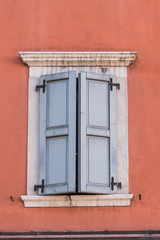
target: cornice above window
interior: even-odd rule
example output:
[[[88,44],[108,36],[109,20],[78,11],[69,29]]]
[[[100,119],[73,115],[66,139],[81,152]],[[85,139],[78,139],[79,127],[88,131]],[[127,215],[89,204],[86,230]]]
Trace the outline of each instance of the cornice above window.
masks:
[[[23,62],[29,66],[36,67],[48,67],[52,66],[57,67],[70,67],[68,66],[77,67],[75,66],[82,67],[88,67],[86,66],[93,67],[127,67],[134,62],[137,56],[137,52],[19,52],[21,58]]]

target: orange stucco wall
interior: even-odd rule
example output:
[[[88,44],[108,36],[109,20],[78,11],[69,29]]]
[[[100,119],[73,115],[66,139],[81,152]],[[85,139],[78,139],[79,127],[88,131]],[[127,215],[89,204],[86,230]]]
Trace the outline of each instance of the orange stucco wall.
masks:
[[[159,177],[160,167],[160,72],[160,33],[159,29],[160,17],[160,0],[22,0],[0,0],[0,128],[0,231],[39,231],[90,230],[139,230],[160,229],[160,193],[159,189],[160,183]],[[138,57],[136,61],[128,70],[128,92],[129,146],[129,174],[130,192],[135,195],[130,207],[54,208],[25,208],[19,196],[26,194],[27,154],[27,102],[28,80],[28,67],[23,64],[18,55],[18,51],[137,51]],[[9,199],[10,194],[15,199],[14,203]],[[138,200],[138,194],[142,194],[142,200]]]

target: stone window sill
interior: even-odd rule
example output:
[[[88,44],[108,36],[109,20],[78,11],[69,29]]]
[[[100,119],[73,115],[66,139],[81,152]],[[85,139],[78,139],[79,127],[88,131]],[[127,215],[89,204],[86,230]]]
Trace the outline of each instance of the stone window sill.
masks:
[[[21,196],[22,201],[23,200],[25,208],[26,207],[92,207],[113,206],[130,206],[132,198],[133,198],[133,194],[117,194],[113,195],[74,195],[66,196],[68,195],[54,196],[45,196],[29,195]]]

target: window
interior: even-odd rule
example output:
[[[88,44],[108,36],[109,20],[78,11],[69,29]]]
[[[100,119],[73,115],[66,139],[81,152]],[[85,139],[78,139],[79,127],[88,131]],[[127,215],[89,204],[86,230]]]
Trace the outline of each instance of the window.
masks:
[[[76,83],[76,71],[70,71],[66,72],[40,76],[40,85],[36,88],[40,87],[40,125],[39,148],[39,184],[34,187],[38,189],[39,194],[77,193],[75,192],[86,193],[109,194],[116,191],[116,183],[110,180],[112,179],[116,180],[116,91],[116,78],[113,76],[102,74],[84,72],[80,72]],[[78,104],[76,104],[76,89],[78,89]],[[76,121],[76,110],[78,110],[78,116]],[[76,163],[76,151],[78,155],[77,164]]]
[[[128,134],[127,99],[127,66],[135,61],[136,53],[125,52],[117,53],[110,52],[80,53],[69,53],[63,52],[59,53],[51,52],[24,52],[20,54],[22,59],[29,67],[29,84],[28,107],[28,158],[27,162],[28,166],[27,177],[27,195],[21,197],[26,207],[49,207],[60,206],[58,207],[67,206],[129,206],[133,195],[129,194],[128,181]],[[113,74],[116,78],[116,81],[120,83],[121,88],[118,91],[114,86],[112,92],[116,92],[116,106],[117,104],[116,113],[116,155],[117,181],[122,183],[122,189],[118,188],[116,192],[112,191],[107,194],[100,195],[103,192],[97,192],[98,195],[72,195],[68,198],[65,194],[60,196],[54,195],[50,196],[46,195],[45,196],[39,195],[38,197],[34,189],[34,185],[38,184],[38,163],[39,155],[38,151],[39,133],[39,97],[41,90],[37,92],[35,90],[35,86],[40,84],[40,76],[43,75],[49,76],[60,73],[68,72],[70,71],[76,71],[76,78],[78,77],[78,73],[85,72],[89,72],[95,76],[96,74],[107,77]],[[103,132],[100,125],[97,129],[95,127],[87,128],[87,131],[94,130]],[[95,88],[96,81],[91,78],[89,80],[85,80],[91,82],[91,86],[92,88],[92,81]],[[91,191],[87,190],[82,190],[82,192],[97,193],[92,189]],[[94,141],[96,137],[94,132],[93,142],[91,139],[92,146],[95,144]],[[91,125],[98,121],[91,118]],[[94,180],[95,175],[93,175],[91,170],[91,179]],[[93,147],[90,154],[95,156]],[[94,89],[91,95],[91,100],[94,93]],[[81,98],[82,102],[85,98]],[[103,111],[99,114],[103,115]],[[77,135],[79,139],[80,133]],[[62,142],[65,142],[64,137]],[[40,194],[41,189],[38,189]],[[101,84],[97,86],[100,88]],[[83,168],[82,171],[87,170]],[[110,173],[109,180],[110,180],[111,174]],[[107,156],[106,152],[103,153]],[[91,107],[91,113],[92,111],[92,105]],[[109,85],[108,81],[106,84]],[[105,81],[103,81],[102,86]],[[56,87],[58,88],[58,83]]]

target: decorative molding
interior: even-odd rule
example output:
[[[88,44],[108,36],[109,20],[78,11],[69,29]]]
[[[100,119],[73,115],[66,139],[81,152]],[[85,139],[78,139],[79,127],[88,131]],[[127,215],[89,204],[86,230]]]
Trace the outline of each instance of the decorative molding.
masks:
[[[133,198],[133,194],[117,194],[113,195],[74,195],[66,196],[68,195],[56,196],[41,196],[31,195],[21,196],[22,201],[23,200],[25,208],[26,207],[90,207],[97,206],[95,207],[110,206],[130,206],[131,200]]]
[[[114,67],[126,67],[133,63],[134,63],[135,60],[137,56],[137,52],[19,52],[21,58],[23,62],[29,66],[36,67],[48,67],[52,66],[59,67],[70,67],[68,66],[75,67],[75,66],[82,67]]]
[[[46,239],[57,240],[71,239],[74,240],[83,240],[81,239],[88,240],[88,239],[95,240],[101,240],[99,239],[106,240],[104,239],[113,240],[122,240],[126,239],[139,240],[146,240],[150,239],[154,240],[159,240],[160,238],[160,234],[158,230],[153,230],[125,231],[111,231],[106,230],[102,231],[78,231],[72,232],[74,231],[55,232],[51,231],[43,232],[30,231],[26,232],[1,232],[0,237],[0,239],[6,240],[13,239],[11,240],[21,239],[25,240],[27,239],[31,240],[35,239],[48,240]]]
[[[90,240],[100,240],[100,239],[104,240],[108,239],[109,240],[122,240],[126,239],[139,240],[150,240],[148,239],[156,240],[160,239],[160,236],[159,231],[154,231],[150,230],[146,231],[108,231],[109,230],[101,232],[102,231],[93,232],[95,231],[88,232],[84,232],[80,231],[76,232],[72,232],[68,231],[64,232],[50,232],[52,231],[46,232],[37,232],[33,231],[29,232],[1,232],[0,237],[0,239],[10,240],[10,239],[14,240],[21,239],[25,240],[27,239],[31,240],[35,239],[48,240],[48,239],[55,240],[62,240],[66,239],[79,240],[85,239],[84,240],[92,239]]]

